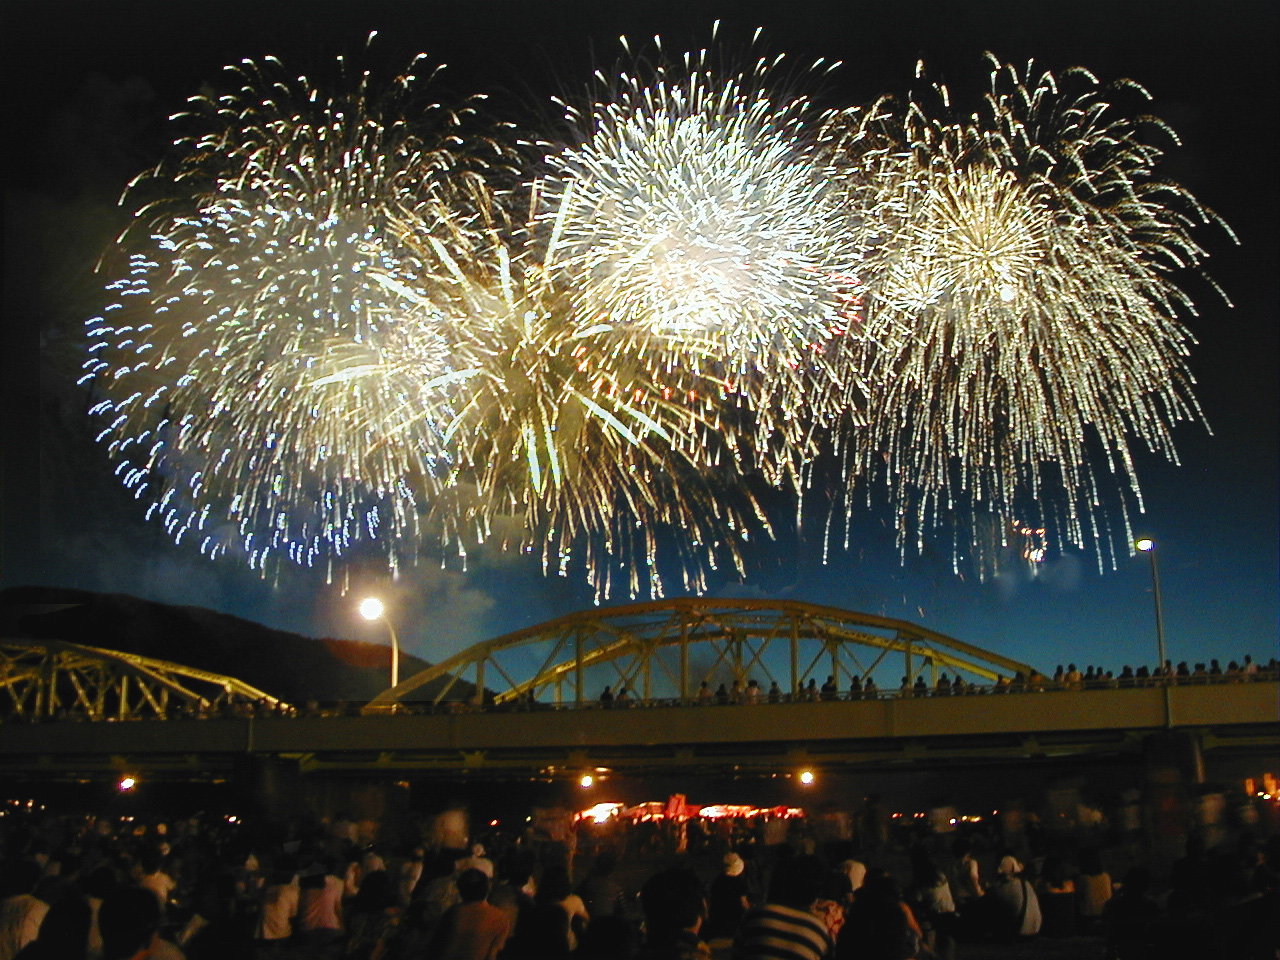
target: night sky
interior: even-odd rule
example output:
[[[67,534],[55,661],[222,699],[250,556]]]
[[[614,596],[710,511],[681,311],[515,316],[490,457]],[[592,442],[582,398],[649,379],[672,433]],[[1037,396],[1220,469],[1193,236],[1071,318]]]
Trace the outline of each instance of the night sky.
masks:
[[[105,303],[95,261],[127,219],[115,202],[129,179],[161,158],[172,132],[165,119],[205,85],[218,89],[224,64],[274,53],[297,72],[322,73],[340,52],[359,56],[371,28],[381,33],[368,57],[397,70],[420,50],[449,65],[443,83],[460,94],[488,91],[495,115],[531,126],[554,113],[549,96],[582,91],[594,66],[609,68],[618,56],[617,36],[662,36],[669,51],[703,46],[717,17],[732,38],[763,26],[766,45],[804,65],[821,56],[845,65],[810,92],[834,106],[906,90],[918,58],[962,96],[986,83],[985,49],[1012,63],[1032,58],[1054,71],[1081,64],[1105,80],[1131,76],[1154,94],[1151,112],[1167,121],[1183,139],[1162,169],[1230,223],[1241,243],[1209,227],[1196,235],[1212,256],[1206,269],[1235,305],[1231,308],[1198,276],[1178,278],[1200,309],[1187,323],[1200,343],[1189,360],[1212,433],[1189,424],[1176,435],[1182,463],[1139,461],[1146,508],[1135,527],[1159,541],[1169,656],[1182,661],[1275,656],[1278,604],[1276,317],[1277,307],[1277,7],[1266,0],[1223,4],[1137,0],[1064,4],[1009,2],[642,2],[218,2],[7,2],[0,7],[5,97],[3,522],[0,585],[43,584],[131,594],[164,602],[206,606],[305,634],[378,640],[379,631],[354,617],[354,601],[367,589],[388,593],[405,647],[435,661],[471,643],[591,605],[593,595],[581,577],[544,578],[534,562],[481,549],[465,572],[426,564],[388,584],[353,568],[347,597],[319,571],[289,569],[266,581],[232,561],[209,562],[192,547],[175,547],[112,477],[106,456],[92,441],[84,393],[73,386],[84,354],[83,323]],[[873,514],[859,519],[850,551],[834,549],[824,566],[821,524],[789,531],[782,509],[779,538],[750,552],[748,577],[723,576],[710,587],[713,595],[796,599],[909,620],[1050,670],[1060,661],[1118,667],[1155,659],[1150,569],[1143,555],[1099,575],[1094,557],[1069,550],[1045,563],[1034,577],[1018,566],[987,582],[953,573],[947,548],[899,561],[890,524]]]

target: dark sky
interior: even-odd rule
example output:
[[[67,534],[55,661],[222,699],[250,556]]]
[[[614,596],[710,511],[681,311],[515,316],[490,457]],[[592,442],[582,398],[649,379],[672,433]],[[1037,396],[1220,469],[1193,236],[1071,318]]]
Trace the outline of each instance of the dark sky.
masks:
[[[315,571],[287,570],[271,581],[172,544],[113,480],[106,459],[92,443],[83,394],[73,388],[83,351],[82,325],[103,303],[94,261],[125,221],[115,202],[127,180],[162,156],[171,133],[164,119],[205,84],[218,84],[222,65],[274,53],[299,72],[323,72],[338,53],[358,54],[370,29],[380,30],[374,60],[398,67],[419,49],[448,64],[447,84],[460,93],[493,92],[492,109],[509,119],[549,114],[548,96],[582,89],[593,66],[614,63],[619,33],[641,38],[660,33],[671,51],[703,44],[718,17],[732,37],[762,25],[768,46],[806,63],[820,56],[846,64],[815,92],[833,103],[856,103],[906,88],[919,57],[962,94],[985,83],[984,49],[1014,63],[1032,57],[1054,71],[1082,64],[1106,80],[1128,75],[1153,93],[1152,109],[1183,138],[1163,168],[1235,228],[1240,244],[1208,228],[1197,236],[1213,255],[1207,269],[1235,304],[1231,310],[1196,276],[1182,281],[1201,309],[1188,323],[1200,343],[1190,361],[1213,434],[1189,425],[1177,434],[1182,463],[1140,462],[1147,512],[1137,526],[1160,540],[1169,652],[1174,659],[1269,657],[1276,653],[1278,594],[1277,542],[1276,223],[1277,12],[1274,3],[1102,2],[741,2],[306,2],[7,2],[0,9],[7,124],[4,220],[3,530],[0,583],[66,585],[204,605],[304,633],[369,638],[377,635],[350,615],[350,598]],[[712,593],[793,598],[907,619],[1049,669],[1059,660],[1118,666],[1155,657],[1149,569],[1140,556],[1101,576],[1090,557],[1069,552],[1045,565],[1036,579],[1016,571],[986,583],[953,574],[946,553],[898,561],[890,530],[873,516],[860,524],[856,546],[821,563],[821,536],[786,534],[752,552],[747,582],[723,577]],[[472,642],[590,605],[591,592],[577,579],[546,578],[524,560],[481,552],[467,572],[419,567],[390,587],[405,644],[433,661]]]

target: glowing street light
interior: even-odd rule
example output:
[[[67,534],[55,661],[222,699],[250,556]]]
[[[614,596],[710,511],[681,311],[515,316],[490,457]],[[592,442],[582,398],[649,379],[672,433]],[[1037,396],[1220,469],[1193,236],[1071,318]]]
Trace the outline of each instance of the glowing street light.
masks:
[[[1166,660],[1161,588],[1158,570],[1155,541],[1149,538],[1141,538],[1135,542],[1134,546],[1140,552],[1146,553],[1149,557],[1152,578],[1158,649],[1158,669],[1163,672]]]
[[[1169,686],[1172,681],[1171,677],[1165,674],[1166,659],[1161,589],[1157,562],[1155,541],[1149,538],[1142,538],[1134,542],[1134,546],[1140,552],[1146,553],[1149,557],[1152,577],[1159,663],[1158,672],[1162,678],[1165,726],[1169,729],[1172,725],[1172,710]]]
[[[386,609],[382,599],[375,597],[368,597],[361,601],[358,608],[361,616],[370,621],[380,620],[386,625],[391,641],[391,687],[398,687],[399,677],[399,646],[398,637],[392,623],[386,615]]]
[[[815,779],[814,773],[810,770],[804,770],[799,775],[799,779],[802,784],[806,786],[812,785]]]

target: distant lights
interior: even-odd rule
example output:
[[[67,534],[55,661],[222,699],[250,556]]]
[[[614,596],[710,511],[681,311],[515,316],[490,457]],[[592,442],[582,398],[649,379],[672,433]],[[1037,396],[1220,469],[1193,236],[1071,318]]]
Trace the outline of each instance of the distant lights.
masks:
[[[806,786],[812,785],[815,780],[815,774],[810,770],[804,770],[799,773],[799,779],[802,784]]]
[[[1142,552],[1150,552],[1154,550],[1156,545],[1154,540],[1147,538],[1142,538],[1135,541],[1134,545],[1136,550]]]
[[[580,777],[579,783],[582,788],[589,788],[594,785],[595,780],[593,776],[589,774],[585,774]]]
[[[129,792],[135,789],[138,782],[136,778],[132,776],[124,776],[118,782],[117,787],[122,792]]]

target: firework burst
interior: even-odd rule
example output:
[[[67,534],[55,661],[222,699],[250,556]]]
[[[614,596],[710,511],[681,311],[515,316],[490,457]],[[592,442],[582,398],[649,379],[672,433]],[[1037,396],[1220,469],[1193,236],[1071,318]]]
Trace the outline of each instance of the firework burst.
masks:
[[[544,570],[562,575],[580,565],[600,600],[623,590],[633,597],[665,593],[663,568],[679,570],[684,589],[705,590],[708,573],[724,561],[742,571],[742,546],[752,529],[768,531],[768,521],[743,485],[723,404],[727,384],[693,368],[667,368],[659,362],[663,354],[640,346],[633,331],[623,334],[604,323],[588,328],[573,325],[574,306],[570,292],[554,281],[554,262],[545,257],[547,247],[531,225],[517,242],[496,235],[455,262],[440,248],[423,257],[446,267],[428,286],[449,291],[446,309],[479,365],[444,432],[455,462],[432,512],[444,540],[458,544],[498,541],[502,547],[540,554]]]
[[[629,335],[668,370],[707,367],[726,382],[756,428],[752,465],[775,484],[794,477],[793,459],[811,457],[811,427],[842,414],[841,394],[831,389],[831,355],[840,353],[858,311],[857,248],[851,239],[850,210],[832,184],[818,139],[820,114],[806,98],[781,94],[780,58],[758,58],[747,71],[724,66],[705,51],[671,62],[637,63],[585,108],[567,107],[568,144],[549,151],[542,227],[554,237],[555,278],[573,291],[576,323],[590,328],[604,323],[619,335]],[[805,424],[779,411],[794,412],[803,403]]]
[[[858,477],[882,477],[903,518],[902,540],[920,550],[930,530],[961,527],[980,510],[1010,519],[1028,508],[1058,515],[1057,541],[1098,547],[1100,564],[1119,540],[1130,541],[1129,502],[1142,506],[1133,457],[1135,443],[1176,460],[1171,433],[1176,422],[1201,419],[1185,361],[1191,338],[1176,316],[1192,306],[1170,275],[1205,256],[1189,232],[1212,218],[1186,191],[1156,177],[1161,152],[1149,142],[1155,120],[1119,116],[1094,77],[1080,69],[1057,78],[992,62],[991,85],[979,111],[958,119],[944,86],[901,106],[888,102],[840,116],[828,129],[849,173],[845,181],[852,203],[880,210],[876,253],[868,268],[867,337],[860,364],[862,378],[875,387],[867,402],[870,427],[850,440],[851,462]],[[1107,522],[1114,502],[1123,529],[1112,533]],[[913,335],[896,340],[884,334],[904,329]]]
[[[441,439],[460,385],[473,371],[429,296],[411,285],[433,271],[387,229],[392,220],[408,218],[439,244],[465,246],[486,233],[487,177],[504,163],[494,140],[469,133],[473,109],[451,110],[421,102],[417,57],[407,72],[377,90],[366,73],[333,96],[270,61],[233,68],[240,86],[228,96],[193,99],[189,112],[174,118],[193,131],[175,142],[174,159],[135,181],[126,197],[157,197],[142,205],[120,246],[132,251],[126,277],[110,285],[118,302],[90,323],[91,353],[86,375],[104,395],[92,411],[105,422],[102,434],[125,482],[179,540],[193,536],[210,555],[239,550],[255,568],[282,554],[305,565],[346,553],[356,541],[377,540],[394,563],[417,542],[421,502],[432,495],[451,458]]]

